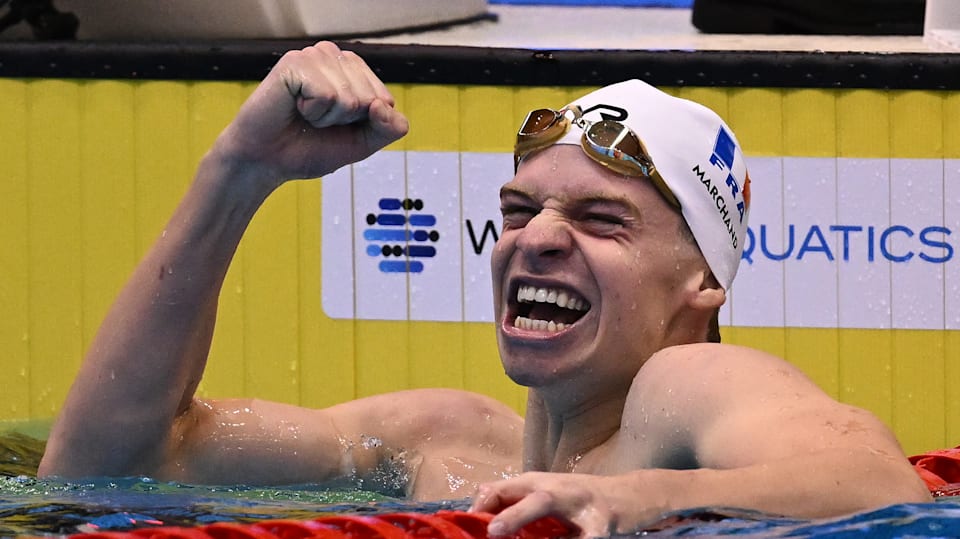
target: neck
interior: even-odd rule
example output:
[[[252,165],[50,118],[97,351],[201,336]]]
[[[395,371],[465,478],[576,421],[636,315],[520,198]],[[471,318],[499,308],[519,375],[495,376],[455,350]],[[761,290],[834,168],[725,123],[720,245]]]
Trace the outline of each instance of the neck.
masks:
[[[619,431],[627,391],[609,393],[600,398],[589,401],[572,403],[546,397],[541,391],[530,389],[528,395],[524,437],[524,471],[537,471],[572,472],[581,459],[602,445]]]

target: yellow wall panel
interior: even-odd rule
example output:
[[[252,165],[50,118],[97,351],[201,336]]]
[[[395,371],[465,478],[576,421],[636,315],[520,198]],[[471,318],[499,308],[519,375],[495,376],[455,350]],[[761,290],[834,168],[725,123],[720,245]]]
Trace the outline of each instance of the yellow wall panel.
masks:
[[[299,318],[300,404],[311,407],[324,407],[355,398],[355,349],[354,320],[335,320],[328,318],[322,309],[321,271],[322,260],[320,248],[321,240],[321,184],[317,181],[297,182],[299,223],[298,232],[299,249],[298,302]]]
[[[809,376],[825,391],[834,398],[839,398],[839,369],[840,359],[839,330],[830,328],[806,328],[790,327],[785,329],[785,353],[783,357],[799,368]]]
[[[29,225],[28,158],[29,141],[27,136],[30,119],[28,115],[28,84],[20,81],[0,79],[0,154],[0,161],[3,167],[0,176],[0,206],[3,223],[0,229],[0,318],[0,367],[5,377],[4,390],[0,392],[0,418],[32,418],[30,406],[31,380],[30,347],[30,294],[28,244]]]
[[[943,93],[943,126],[944,158],[960,159],[960,93]]]
[[[411,323],[406,321],[362,321],[355,326],[356,393],[358,397],[367,396],[410,387],[410,353],[409,330]]]
[[[130,83],[135,89],[136,109],[134,113],[135,135],[135,165],[136,241],[138,258],[144,254],[162,231],[177,202],[183,194],[193,175],[194,163],[189,150],[189,87],[187,83],[164,81],[151,81],[142,83]]]
[[[135,93],[132,85],[116,81],[91,81],[81,85],[80,122],[80,157],[78,171],[81,179],[82,211],[81,215],[83,286],[83,349],[87,348],[124,280],[132,271],[138,258],[135,237],[131,232],[136,226],[136,208],[135,185],[130,180],[135,174]]]
[[[892,337],[893,377],[894,387],[892,409],[893,427],[908,455],[942,447],[947,443],[944,435],[945,417],[945,358],[944,332],[895,330]],[[957,445],[960,441],[951,439],[951,445]]]
[[[859,90],[842,90],[837,92],[836,108],[837,112],[837,157],[885,158],[890,156],[890,98],[886,93],[873,90]]]
[[[245,387],[256,387],[258,395],[269,400],[289,401],[299,397],[300,360],[299,355],[299,259],[297,191],[294,185],[284,185],[271,195],[257,214],[245,236],[242,262],[243,304],[241,308],[243,339],[243,362],[246,381]],[[236,358],[214,357],[223,364],[237,365]],[[316,301],[316,297],[303,299]]]
[[[468,151],[479,152],[512,152],[519,120],[515,119],[513,114],[504,114],[498,105],[504,103],[512,103],[514,93],[508,88],[481,86],[466,86],[461,89],[458,114],[464,128],[459,130],[460,148]]]
[[[945,392],[944,413],[944,430],[945,444],[950,447],[960,446],[960,392],[956,388],[960,387],[960,336],[960,331],[947,331],[944,336],[944,388]],[[922,442],[916,445],[923,448]]]
[[[437,323],[411,323],[409,333],[409,379],[412,387],[441,387],[464,388],[464,349],[467,344],[464,337],[464,327],[463,323],[439,322]]]
[[[244,239],[240,245],[224,282],[219,304],[217,324],[206,374],[200,387],[200,395],[243,395],[247,390],[249,363],[245,353],[249,333],[244,323],[245,290],[244,263],[246,248]],[[211,82],[192,84],[189,88],[189,128],[187,132],[191,166],[195,167],[217,136],[233,117],[249,91],[244,85],[235,83]]]
[[[51,416],[58,408],[72,379],[61,374],[75,372],[82,354],[82,269],[76,261],[82,260],[81,209],[81,177],[78,173],[80,122],[80,83],[71,81],[45,80],[30,84],[29,121],[25,134],[28,141],[28,251],[29,263],[31,376],[30,380],[31,414],[36,417]]]
[[[889,131],[891,143],[891,156],[909,158],[940,158],[944,156],[943,121],[944,101],[942,92],[913,90],[915,91],[894,91],[890,93],[890,107],[891,123],[896,127]]]
[[[841,330],[838,335],[839,373],[839,400],[864,408],[873,412],[890,427],[893,423],[892,404],[893,395],[892,350],[892,335],[890,330],[861,330]]]
[[[837,156],[836,141],[836,124],[835,95],[834,91],[819,89],[789,89],[783,91],[782,111],[784,155],[815,157],[833,157]]]
[[[411,122],[411,129],[406,138],[406,149],[424,151],[459,151],[461,122],[459,104],[459,92],[457,87],[436,85],[416,85],[405,88],[404,110]]]
[[[724,118],[736,134],[738,140],[748,155],[777,156],[783,155],[782,91],[777,89],[753,88],[728,90],[729,96],[727,107],[727,113]]]

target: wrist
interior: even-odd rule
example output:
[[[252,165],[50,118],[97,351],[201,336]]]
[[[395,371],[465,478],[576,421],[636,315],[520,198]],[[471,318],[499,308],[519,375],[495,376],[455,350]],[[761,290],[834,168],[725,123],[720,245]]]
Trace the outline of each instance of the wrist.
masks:
[[[235,197],[253,203],[255,210],[283,181],[279,173],[271,167],[260,161],[245,159],[218,142],[202,158],[198,167],[195,182],[222,191],[223,196]]]

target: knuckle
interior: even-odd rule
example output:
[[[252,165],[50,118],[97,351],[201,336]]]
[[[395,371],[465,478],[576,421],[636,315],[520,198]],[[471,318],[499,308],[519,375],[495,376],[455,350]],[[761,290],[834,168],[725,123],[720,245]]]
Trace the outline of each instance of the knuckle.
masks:
[[[360,111],[362,107],[360,100],[356,95],[348,94],[340,98],[338,107],[348,114],[354,114]]]
[[[335,44],[329,41],[322,41],[317,43],[312,46],[306,48],[305,50],[315,51],[333,55],[335,56],[341,54],[339,47]]]
[[[323,103],[330,103],[336,101],[338,97],[336,90],[328,86],[322,85],[324,86],[317,86],[309,88],[309,96]]]

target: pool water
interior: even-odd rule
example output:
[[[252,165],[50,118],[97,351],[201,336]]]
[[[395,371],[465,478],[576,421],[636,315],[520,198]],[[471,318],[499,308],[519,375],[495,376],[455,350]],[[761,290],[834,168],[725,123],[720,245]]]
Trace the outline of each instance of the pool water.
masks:
[[[442,509],[465,510],[469,504],[466,500],[431,503],[416,503],[354,488],[305,485],[280,488],[233,486],[212,487],[155,481],[149,478],[108,479],[78,482],[38,480],[34,474],[45,443],[40,439],[20,433],[0,434],[0,537],[14,537],[20,535],[63,535],[95,530],[124,530],[146,525],[199,525],[222,521],[246,523],[269,519],[308,519],[332,513],[383,513],[412,511],[433,513]],[[685,511],[670,515],[661,522],[637,534],[646,537],[712,537],[730,535],[741,537],[823,537],[840,538],[867,537],[960,537],[960,498],[940,498],[933,503],[897,505],[839,518],[815,520],[786,519],[752,512],[718,509]]]

